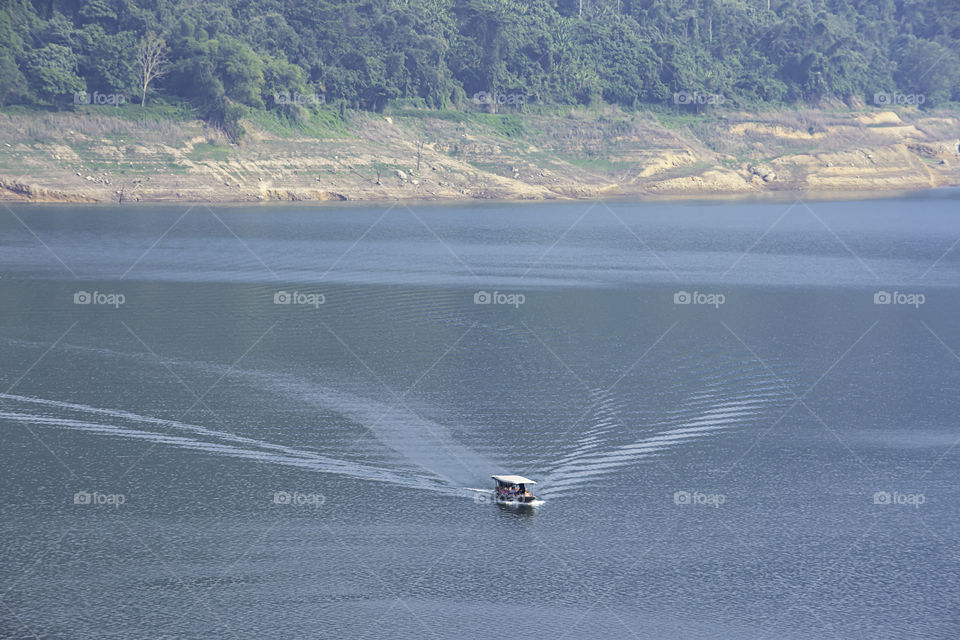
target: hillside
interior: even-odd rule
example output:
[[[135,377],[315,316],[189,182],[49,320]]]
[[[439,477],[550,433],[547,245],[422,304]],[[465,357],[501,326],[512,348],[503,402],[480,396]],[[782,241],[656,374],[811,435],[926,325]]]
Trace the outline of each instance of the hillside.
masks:
[[[960,99],[960,4],[952,0],[452,0],[8,0],[0,10],[0,105],[19,104],[67,109],[80,102],[190,101],[202,118],[237,139],[244,134],[239,122],[252,110],[267,110],[301,122],[324,107],[382,112],[390,104],[443,110],[473,108],[477,103],[490,110],[519,111],[530,105],[616,105],[627,110],[657,105],[698,113],[720,104],[732,109],[767,110],[819,104],[826,99],[851,106],[897,104],[935,108]]]
[[[747,193],[784,190],[867,190],[915,188],[955,184],[960,90],[960,5],[954,0],[229,0],[7,0],[0,11],[0,188],[7,199],[99,201],[243,201],[281,199],[356,199],[555,198],[629,195]]]
[[[623,112],[613,108],[516,115],[389,109],[387,113],[347,112],[343,120],[314,118],[299,126],[266,117],[241,122],[249,133],[241,143],[233,143],[217,128],[197,119],[130,118],[111,108],[90,106],[81,113],[14,111],[0,112],[0,198],[12,201],[123,202],[249,202],[279,200],[440,200],[476,198],[535,199],[613,197],[617,196],[746,194],[781,191],[866,191],[960,185],[960,119],[955,112],[810,110],[770,113],[733,112],[715,117]]]

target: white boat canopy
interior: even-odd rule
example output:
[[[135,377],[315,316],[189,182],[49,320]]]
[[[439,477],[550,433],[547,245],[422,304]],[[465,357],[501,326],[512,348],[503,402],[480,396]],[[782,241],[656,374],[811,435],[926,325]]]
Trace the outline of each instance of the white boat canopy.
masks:
[[[499,482],[507,484],[515,484],[534,485],[536,482],[519,475],[493,475],[492,478]]]

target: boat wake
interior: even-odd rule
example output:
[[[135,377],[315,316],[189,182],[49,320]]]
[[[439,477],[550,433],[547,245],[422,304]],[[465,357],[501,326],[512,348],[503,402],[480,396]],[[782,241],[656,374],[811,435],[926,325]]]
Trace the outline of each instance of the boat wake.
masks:
[[[8,410],[0,411],[0,419],[34,426],[69,429],[116,437],[135,439],[217,455],[223,455],[294,467],[408,487],[451,493],[460,493],[441,477],[433,474],[417,475],[330,457],[314,452],[241,436],[189,423],[145,416],[125,411],[100,408],[80,404],[9,394],[0,394],[0,399]],[[29,409],[38,407],[53,409],[72,417],[60,417],[41,414]],[[155,427],[163,430],[152,430],[147,427]]]
[[[178,358],[164,358],[164,366],[190,369],[254,389],[259,396],[267,392],[331,418],[327,424],[307,430],[307,438],[333,445],[323,451],[234,434],[230,424],[223,430],[121,410],[13,394],[0,394],[0,419],[46,428],[72,429],[105,436],[134,439],[216,455],[225,455],[418,489],[465,496],[463,487],[486,479],[489,470],[503,467],[459,442],[449,427],[419,415],[401,395],[380,402],[350,390],[348,380],[322,380],[322,372],[300,377],[291,374],[232,367]],[[59,348],[95,355],[99,359],[144,359],[144,354],[103,348],[61,344]],[[363,456],[381,459],[376,465],[347,459],[362,444],[366,446]],[[19,341],[8,341],[19,345],[39,348],[43,345]]]
[[[713,357],[711,369],[705,370],[701,359],[675,365],[675,375],[694,375],[701,391],[668,411],[648,409],[630,415],[624,398],[604,391],[593,391],[586,426],[558,456],[527,470],[521,460],[508,465],[488,458],[460,442],[450,427],[424,416],[424,409],[410,406],[401,395],[380,402],[370,399],[358,382],[351,391],[348,381],[317,380],[322,374],[305,376],[248,369],[233,369],[209,363],[167,358],[167,363],[230,378],[231,383],[282,398],[306,409],[306,415],[323,415],[330,418],[306,433],[305,441],[323,442],[322,449],[306,447],[302,442],[284,444],[238,434],[227,424],[226,430],[115,409],[7,393],[0,395],[0,419],[37,427],[83,431],[101,436],[132,439],[214,455],[221,455],[464,497],[489,490],[470,488],[488,482],[490,470],[519,469],[538,479],[538,497],[550,499],[573,493],[627,467],[660,457],[743,426],[765,414],[784,396],[759,364]],[[143,358],[143,354],[61,345],[66,349],[95,350],[103,358]],[[364,451],[352,451],[362,441]],[[640,424],[630,431],[625,424]]]
[[[748,425],[768,414],[772,405],[783,402],[783,392],[760,363],[734,362],[720,358],[714,364],[714,371],[698,371],[697,376],[702,380],[701,391],[673,410],[643,417],[640,436],[632,436],[621,415],[621,409],[609,394],[594,392],[595,400],[589,426],[578,438],[568,453],[545,467],[539,495],[554,498],[579,490],[583,487],[617,471],[646,461],[669,455],[698,442]]]
[[[660,431],[630,443],[603,450],[586,449],[577,451],[565,457],[549,470],[541,494],[556,497],[623,467],[631,466],[646,458],[652,458],[683,444],[690,444],[696,440],[715,435],[719,432],[736,427],[742,420],[759,414],[765,403],[762,398],[752,397],[725,402],[705,411],[695,418],[678,426]]]

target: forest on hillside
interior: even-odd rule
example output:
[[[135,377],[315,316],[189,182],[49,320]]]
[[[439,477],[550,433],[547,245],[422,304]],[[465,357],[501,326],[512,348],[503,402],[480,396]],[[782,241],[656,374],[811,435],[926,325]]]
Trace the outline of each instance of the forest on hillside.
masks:
[[[715,102],[740,107],[842,101],[851,104],[909,103],[929,107],[960,100],[960,1],[940,0],[3,0],[0,10],[0,105],[22,104],[64,109],[77,102],[101,104],[177,101],[189,103],[208,121],[229,125],[247,109],[274,109],[293,119],[319,108],[381,110],[392,101],[425,108],[462,108],[477,104],[499,109],[520,109],[529,104],[614,104],[630,109],[658,103],[700,109]]]

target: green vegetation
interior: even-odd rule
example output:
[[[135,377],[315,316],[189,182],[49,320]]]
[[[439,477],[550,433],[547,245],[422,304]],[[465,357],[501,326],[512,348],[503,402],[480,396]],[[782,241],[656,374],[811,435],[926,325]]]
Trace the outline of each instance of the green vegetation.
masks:
[[[229,159],[231,152],[230,147],[219,146],[208,143],[201,143],[194,146],[189,155],[190,159],[194,161],[202,161],[207,160],[224,161]]]
[[[274,111],[250,109],[247,113],[248,117],[260,128],[280,137],[288,138],[305,137],[324,139],[347,136],[347,128],[343,119],[334,111],[323,109],[295,118],[289,118],[285,114]]]
[[[389,103],[405,111],[423,109],[506,111],[608,103],[629,109],[665,104],[675,111],[701,112],[718,102],[733,108],[808,104],[833,99],[849,103],[937,105],[960,99],[960,3],[952,0],[700,0],[203,0],[6,0],[0,8],[0,105],[20,104],[48,108],[116,108],[127,113],[143,102],[153,117],[199,116],[238,139],[241,117],[265,118],[271,129],[291,136],[301,127],[320,137],[341,130],[345,109],[382,111]],[[509,137],[524,135],[521,122],[506,117],[486,123]],[[684,120],[663,116],[666,126],[683,126]]]

